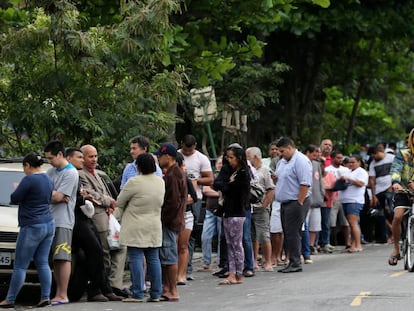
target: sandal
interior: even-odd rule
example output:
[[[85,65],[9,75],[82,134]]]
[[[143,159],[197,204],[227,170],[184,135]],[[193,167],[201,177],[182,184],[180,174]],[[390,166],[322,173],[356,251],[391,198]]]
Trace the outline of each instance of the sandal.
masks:
[[[221,281],[217,284],[222,285],[229,285],[240,284],[237,280],[233,280],[225,279]]]
[[[395,255],[391,255],[388,260],[388,264],[392,266],[393,266],[397,265],[398,261],[402,259],[401,254],[399,253]]]
[[[245,270],[243,273],[243,276],[246,277],[253,277],[255,275],[253,271],[249,270]]]

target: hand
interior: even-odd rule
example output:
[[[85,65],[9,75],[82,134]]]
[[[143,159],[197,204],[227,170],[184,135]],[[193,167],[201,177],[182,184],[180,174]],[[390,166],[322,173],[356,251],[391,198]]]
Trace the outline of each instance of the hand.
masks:
[[[373,195],[373,196],[370,203],[371,203],[371,206],[378,206],[379,202],[377,197],[375,196],[377,195]]]
[[[393,188],[394,192],[399,192],[403,190],[403,187],[398,183],[396,183],[392,185],[392,190]]]

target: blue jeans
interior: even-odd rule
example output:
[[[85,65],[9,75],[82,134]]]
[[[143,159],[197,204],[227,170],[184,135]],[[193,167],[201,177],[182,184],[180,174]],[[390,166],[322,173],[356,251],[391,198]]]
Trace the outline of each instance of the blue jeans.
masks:
[[[249,209],[246,213],[245,222],[244,220],[243,229],[243,245],[245,257],[244,266],[244,270],[247,270],[254,271],[254,261],[253,246],[251,234],[251,210]]]
[[[322,219],[321,228],[322,229],[320,235],[320,244],[323,246],[330,244],[330,218],[331,208],[321,206],[321,215]]]
[[[147,272],[151,285],[150,294],[151,298],[155,299],[159,299],[161,295],[162,291],[162,286],[161,265],[159,257],[159,248],[145,248],[129,247],[128,245],[127,249],[129,260],[129,266],[131,274],[131,282],[132,280],[131,290],[134,298],[140,299],[144,299],[145,283],[145,277],[143,263],[144,254],[146,260],[147,268]]]
[[[310,244],[309,231],[308,227],[308,223],[305,219],[304,224],[304,229],[302,232],[302,254],[305,259],[308,258],[310,258],[311,254]]]
[[[52,277],[50,267],[48,263],[48,258],[55,231],[55,221],[51,220],[50,222],[41,224],[28,225],[20,228],[16,244],[16,249],[14,265],[14,269],[7,295],[6,300],[12,303],[14,303],[18,294],[22,287],[25,280],[27,268],[28,268],[31,260],[33,258],[37,269],[41,288],[41,300],[46,300],[50,299],[50,294]]]
[[[216,216],[210,211],[206,209],[206,213],[203,225],[203,229],[201,237],[202,244],[203,262],[204,264],[209,265],[211,264],[212,254],[212,241],[214,236],[217,235],[218,239],[217,254],[217,263],[220,259],[220,242],[221,226],[222,218]]]

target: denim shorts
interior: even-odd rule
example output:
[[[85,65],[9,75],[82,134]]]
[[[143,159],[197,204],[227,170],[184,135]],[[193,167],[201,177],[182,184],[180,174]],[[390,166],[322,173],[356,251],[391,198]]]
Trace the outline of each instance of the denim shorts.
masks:
[[[163,226],[162,232],[163,230],[162,246],[159,253],[160,261],[162,265],[174,265],[178,263],[177,237],[177,233],[174,231],[167,228]]]
[[[365,204],[355,203],[342,203],[343,208],[345,215],[359,215],[364,205]]]
[[[185,222],[185,229],[192,230],[193,230],[194,222],[194,216],[192,212],[193,211],[189,211],[185,212],[185,218],[184,216]]]

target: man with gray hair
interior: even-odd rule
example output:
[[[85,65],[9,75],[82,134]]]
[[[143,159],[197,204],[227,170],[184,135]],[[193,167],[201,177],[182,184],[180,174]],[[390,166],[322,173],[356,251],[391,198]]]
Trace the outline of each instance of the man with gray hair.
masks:
[[[270,207],[274,194],[274,184],[271,176],[269,167],[262,165],[262,151],[257,147],[251,147],[246,150],[246,156],[247,158],[256,170],[256,175],[260,184],[262,185],[266,192],[260,201],[256,202],[251,202],[251,207],[253,208],[252,219],[252,233],[255,265],[255,269],[259,269],[258,262],[259,243],[261,245],[262,253],[264,261],[263,266],[263,271],[269,272],[273,271],[271,259],[270,227],[269,225],[270,221]]]

